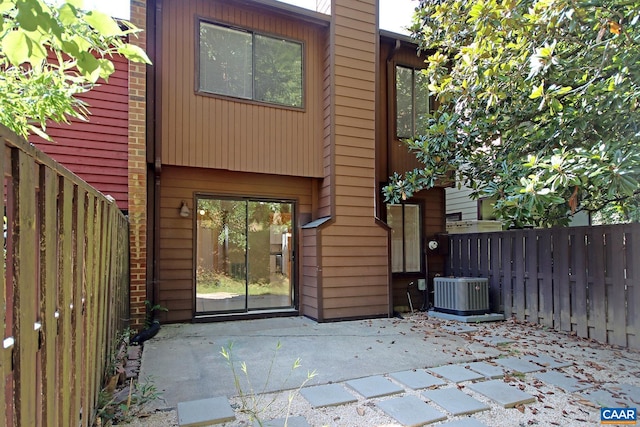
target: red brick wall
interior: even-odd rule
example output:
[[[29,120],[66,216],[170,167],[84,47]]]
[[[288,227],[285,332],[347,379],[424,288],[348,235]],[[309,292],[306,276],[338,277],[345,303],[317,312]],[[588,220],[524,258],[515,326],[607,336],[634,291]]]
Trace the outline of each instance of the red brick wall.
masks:
[[[130,238],[130,298],[131,328],[137,329],[144,324],[147,275],[147,186],[146,151],[146,64],[130,63],[129,70],[129,128],[128,167]],[[131,0],[131,22],[139,28],[146,29],[146,0]],[[141,32],[137,37],[131,37],[130,42],[146,49],[146,32]]]

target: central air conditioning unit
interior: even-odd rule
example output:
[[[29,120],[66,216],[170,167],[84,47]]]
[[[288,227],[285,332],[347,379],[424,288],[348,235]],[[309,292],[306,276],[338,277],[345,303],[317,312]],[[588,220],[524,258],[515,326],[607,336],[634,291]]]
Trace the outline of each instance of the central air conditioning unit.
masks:
[[[465,316],[470,315],[486,314],[490,312],[489,301],[489,292],[488,279],[484,278],[475,278],[461,277],[457,278],[437,277],[434,280],[434,310],[445,313]]]

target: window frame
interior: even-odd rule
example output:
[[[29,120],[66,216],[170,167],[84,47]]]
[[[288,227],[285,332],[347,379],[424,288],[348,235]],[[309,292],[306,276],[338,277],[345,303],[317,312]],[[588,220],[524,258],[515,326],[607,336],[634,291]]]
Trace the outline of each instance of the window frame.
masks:
[[[195,52],[194,56],[195,66],[195,73],[194,90],[197,95],[224,99],[232,101],[300,111],[305,111],[306,107],[306,44],[304,40],[299,40],[273,33],[258,31],[206,18],[198,15],[195,20]],[[201,45],[200,28],[203,23],[235,31],[246,33],[251,35],[252,50],[251,57],[252,76],[251,79],[251,98],[229,95],[207,91],[203,89],[200,81],[201,73],[200,49]],[[254,37],[259,36],[294,43],[300,46],[301,71],[301,101],[300,106],[291,105],[255,99],[255,46]]]
[[[394,76],[393,86],[394,92],[394,105],[395,109],[394,122],[394,134],[397,139],[402,139],[411,138],[417,135],[416,126],[416,104],[416,73],[421,72],[424,68],[399,63],[395,63],[393,68]],[[398,123],[399,112],[398,103],[398,68],[403,68],[411,71],[411,135],[400,135]],[[429,91],[428,93],[428,112],[431,113],[434,109],[434,100]]]
[[[402,211],[402,271],[393,271],[393,261],[394,257],[393,252],[393,244],[391,245],[390,252],[390,265],[392,274],[401,275],[407,275],[424,274],[425,270],[424,245],[423,214],[424,207],[422,203],[416,202],[410,202],[406,203],[387,203],[385,206],[386,222],[390,229],[393,230],[392,226],[388,221],[388,215],[389,207],[394,206],[401,207]],[[413,206],[417,207],[418,211],[417,238],[418,242],[418,248],[419,270],[407,271],[407,255],[406,220],[405,207],[407,206]]]

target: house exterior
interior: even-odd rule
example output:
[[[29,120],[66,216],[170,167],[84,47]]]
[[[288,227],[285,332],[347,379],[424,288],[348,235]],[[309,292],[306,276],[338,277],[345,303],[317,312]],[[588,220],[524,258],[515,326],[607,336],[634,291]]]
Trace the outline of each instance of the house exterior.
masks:
[[[412,169],[417,162],[402,145],[401,139],[416,131],[419,115],[427,111],[432,102],[419,84],[423,62],[407,37],[378,31],[377,0],[332,0],[329,15],[267,0],[133,0],[132,23],[147,29],[142,44],[155,65],[132,72],[135,119],[146,124],[146,131],[130,125],[129,174],[138,184],[128,187],[132,240],[132,274],[141,273],[132,282],[132,314],[144,309],[142,298],[168,309],[159,313],[160,319],[167,322],[206,321],[260,316],[303,315],[321,321],[392,316],[394,309],[420,304],[421,295],[411,283],[443,273],[444,255],[426,245],[444,231],[444,187],[424,191],[400,205],[385,205],[380,190],[392,172]],[[132,171],[145,144],[145,170]],[[415,301],[408,302],[407,289]]]
[[[34,134],[28,139],[41,150],[69,169],[88,183],[106,195],[112,196],[120,209],[126,213],[128,209],[128,146],[129,118],[128,114],[129,102],[129,78],[128,71],[129,63],[123,56],[114,56],[112,60],[115,70],[108,82],[101,80],[92,90],[76,96],[87,104],[90,112],[86,121],[71,118],[70,123],[49,123],[46,131],[53,141],[45,141]]]

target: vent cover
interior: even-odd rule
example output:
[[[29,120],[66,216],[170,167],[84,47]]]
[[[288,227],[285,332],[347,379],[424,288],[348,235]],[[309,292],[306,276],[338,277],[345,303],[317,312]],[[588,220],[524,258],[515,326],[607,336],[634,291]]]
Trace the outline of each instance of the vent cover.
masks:
[[[434,280],[434,307],[436,311],[458,315],[468,315],[485,314],[490,312],[489,299],[488,279],[484,278],[454,278],[436,277]]]

